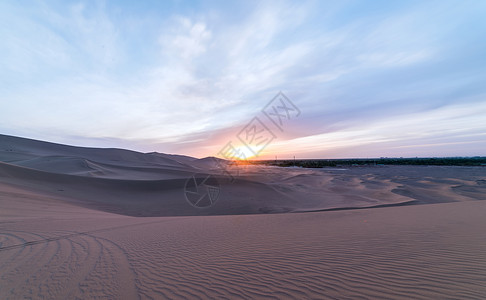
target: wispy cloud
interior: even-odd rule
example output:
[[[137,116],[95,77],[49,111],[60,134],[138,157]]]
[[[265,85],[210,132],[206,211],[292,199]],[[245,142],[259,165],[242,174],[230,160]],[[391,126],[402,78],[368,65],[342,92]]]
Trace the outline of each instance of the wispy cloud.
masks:
[[[67,3],[36,2],[30,9],[11,1],[0,4],[0,56],[0,127],[3,132],[62,142],[107,146],[123,146],[148,151],[178,152],[198,156],[212,155],[266,104],[278,90],[283,90],[302,109],[302,116],[294,127],[279,135],[279,140],[266,153],[280,152],[289,148],[309,156],[362,155],[358,148],[376,156],[398,154],[398,149],[425,154],[423,147],[406,147],[437,139],[436,146],[425,147],[428,154],[439,153],[455,141],[445,141],[444,132],[461,143],[478,140],[477,132],[486,131],[486,125],[478,120],[478,113],[484,103],[486,71],[486,44],[481,38],[486,32],[482,16],[486,10],[486,5],[476,1],[463,5],[455,1],[374,5],[315,2],[295,3],[289,2],[235,3],[226,6],[204,5],[205,9],[195,10],[187,5],[156,4],[152,7],[142,6],[136,8],[120,3],[89,2]],[[460,107],[466,112],[460,116],[450,113]],[[472,146],[478,153],[484,147]],[[398,138],[395,131],[403,131]]]

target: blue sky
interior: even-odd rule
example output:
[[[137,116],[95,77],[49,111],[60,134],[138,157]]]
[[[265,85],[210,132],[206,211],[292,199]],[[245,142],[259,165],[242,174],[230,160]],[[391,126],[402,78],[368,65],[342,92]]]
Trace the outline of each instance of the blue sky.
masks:
[[[146,152],[153,151],[184,154],[200,157],[214,155],[244,127],[281,90],[301,111],[300,116],[290,121],[283,132],[275,131],[277,138],[265,148],[260,157],[287,157],[316,158],[406,156],[461,156],[486,155],[486,1],[471,1],[192,1],[94,1],[90,2],[50,1],[1,1],[0,6],[0,133],[77,145],[103,147],[122,147]]]

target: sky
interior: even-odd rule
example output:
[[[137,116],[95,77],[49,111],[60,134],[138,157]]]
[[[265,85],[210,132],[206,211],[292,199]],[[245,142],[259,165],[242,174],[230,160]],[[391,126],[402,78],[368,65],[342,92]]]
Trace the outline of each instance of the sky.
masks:
[[[0,133],[80,146],[125,148],[145,152],[175,153],[198,157],[213,156],[225,157],[229,153],[240,153],[249,158],[332,158],[469,156],[486,155],[486,1],[441,1],[42,1],[0,1]]]

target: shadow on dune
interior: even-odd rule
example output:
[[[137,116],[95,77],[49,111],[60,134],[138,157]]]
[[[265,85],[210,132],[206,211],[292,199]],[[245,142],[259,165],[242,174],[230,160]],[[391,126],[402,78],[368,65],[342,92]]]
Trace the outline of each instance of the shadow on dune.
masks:
[[[90,177],[46,172],[0,162],[0,177],[3,182],[69,202],[73,204],[93,209],[130,216],[143,216],[147,217],[164,216],[206,215],[242,214],[268,213],[290,211],[284,204],[291,205],[291,199],[279,193],[265,184],[244,180],[237,180],[233,182],[222,176],[215,178],[219,181],[221,188],[221,194],[213,206],[205,208],[196,208],[190,205],[185,198],[184,191],[186,181],[193,175],[188,171],[186,178],[178,178],[155,180],[133,180]]]
[[[243,175],[231,181],[217,166],[228,162],[212,157],[200,159],[179,155],[171,155],[160,153],[142,153],[120,149],[107,149],[75,147],[15,137],[0,135],[0,182],[12,185],[82,207],[123,215],[149,217],[164,216],[249,214],[317,211],[407,205],[414,203],[414,198],[396,191],[400,184],[368,174],[347,175],[309,171],[256,167],[246,170]],[[211,201],[212,205],[203,208],[195,206],[188,197],[185,185],[195,174],[210,174],[218,183],[217,197]]]

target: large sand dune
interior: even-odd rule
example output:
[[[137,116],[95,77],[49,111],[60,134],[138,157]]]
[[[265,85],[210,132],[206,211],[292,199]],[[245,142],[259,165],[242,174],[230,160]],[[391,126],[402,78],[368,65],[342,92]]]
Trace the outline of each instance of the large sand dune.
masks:
[[[221,162],[212,158],[202,159],[156,153],[147,154],[118,149],[97,149],[66,146],[0,135],[0,299],[84,299],[99,298],[122,299],[209,298],[245,299],[253,298],[329,299],[356,298],[382,299],[439,298],[481,299],[486,297],[486,200],[486,179],[486,167],[365,167],[345,169],[309,169],[256,166],[240,166],[238,176],[231,180],[218,167]],[[219,182],[219,198],[213,206],[205,208],[193,207],[185,198],[186,183],[195,174],[200,177],[210,174]]]
[[[4,182],[46,195],[61,198],[81,206],[132,216],[160,216],[238,214],[309,211],[394,205],[413,202],[428,203],[484,199],[485,186],[476,182],[484,173],[482,168],[418,167],[402,167],[397,171],[396,167],[340,169],[322,169],[314,170],[295,168],[285,169],[261,166],[238,166],[238,176],[229,177],[215,158],[198,159],[182,156],[157,153],[141,153],[119,149],[102,149],[67,146],[7,136],[0,136],[0,178]],[[185,183],[195,175],[201,177],[211,174],[220,184],[218,200],[213,206],[203,209],[194,208],[185,200]]]

